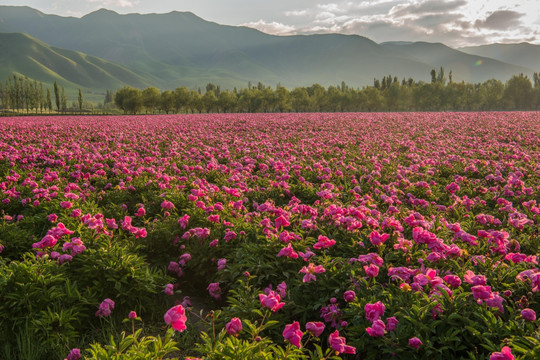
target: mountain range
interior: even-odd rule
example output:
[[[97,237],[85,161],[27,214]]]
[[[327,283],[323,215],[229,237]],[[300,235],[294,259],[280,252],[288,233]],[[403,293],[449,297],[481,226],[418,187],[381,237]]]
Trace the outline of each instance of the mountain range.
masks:
[[[204,20],[190,12],[173,12],[165,14],[122,14],[102,9],[79,18],[48,15],[26,6],[0,6],[0,79],[4,79],[12,73],[23,74],[48,84],[56,80],[72,88],[81,87],[89,91],[102,91],[128,85],[140,88],[154,86],[163,89],[171,89],[181,86],[196,88],[212,82],[224,88],[246,87],[249,82],[271,85],[280,84],[290,88],[318,83],[326,86],[339,84],[343,81],[354,87],[373,84],[373,79],[389,75],[429,82],[431,69],[444,67],[447,74],[452,71],[454,81],[479,82],[494,78],[504,81],[516,74],[523,73],[529,75],[540,70],[540,46],[525,43],[508,45],[497,44],[455,49],[440,43],[414,42],[389,42],[379,44],[359,35],[325,34],[282,36],[270,35],[248,27],[222,25]]]

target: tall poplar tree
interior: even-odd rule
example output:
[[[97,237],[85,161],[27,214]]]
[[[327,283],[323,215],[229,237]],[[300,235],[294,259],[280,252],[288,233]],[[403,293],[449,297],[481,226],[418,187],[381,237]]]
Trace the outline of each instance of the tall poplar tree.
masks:
[[[55,102],[57,110],[58,111],[60,111],[60,99],[59,88],[57,83],[55,80],[54,84],[54,88]]]

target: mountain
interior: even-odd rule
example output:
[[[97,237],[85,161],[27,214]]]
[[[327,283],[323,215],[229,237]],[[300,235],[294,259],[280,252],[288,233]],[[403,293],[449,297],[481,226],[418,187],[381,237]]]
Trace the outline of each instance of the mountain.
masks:
[[[195,88],[210,82],[220,84],[222,88],[245,87],[249,81],[273,85],[279,83],[290,88],[318,83],[325,86],[338,84],[344,81],[355,87],[372,84],[374,78],[381,78],[389,74],[403,78],[412,77],[416,80],[430,81],[430,70],[442,66],[448,71],[453,70],[454,78],[477,82],[496,77],[505,80],[511,75],[522,72],[529,73],[529,69],[484,58],[481,66],[473,66],[479,58],[438,44],[398,42],[381,45],[359,35],[326,34],[295,36],[273,36],[248,27],[228,26],[206,21],[189,12],[171,12],[167,14],[119,14],[113,11],[102,9],[79,18],[48,15],[29,7],[11,6],[0,6],[0,32],[13,32],[26,33],[54,47],[74,50],[104,59],[137,74],[145,84],[151,84],[162,89],[184,86]],[[0,52],[0,58],[6,56]]]
[[[449,47],[441,43],[413,42],[415,43],[395,43],[390,42],[380,44],[401,53],[411,59],[415,59],[421,62],[429,64],[436,68],[441,66],[445,69],[447,74],[452,69],[453,80],[459,82],[463,81],[475,83],[482,82],[491,78],[496,78],[500,80],[505,81],[514,75],[521,73],[530,74],[534,72],[527,67],[515,65],[479,55],[472,55]]]
[[[493,58],[505,62],[514,64],[532,69],[536,72],[540,72],[540,45],[536,45],[527,43],[521,43],[517,44],[495,44],[472,47],[467,47],[458,49],[466,53]]]
[[[126,85],[141,87],[147,86],[151,81],[140,76],[125,67],[80,52],[53,47],[28,35],[20,33],[0,33],[0,79],[5,79],[14,73],[24,75],[49,85],[56,81],[68,88],[75,88],[82,87],[86,89],[112,89]]]

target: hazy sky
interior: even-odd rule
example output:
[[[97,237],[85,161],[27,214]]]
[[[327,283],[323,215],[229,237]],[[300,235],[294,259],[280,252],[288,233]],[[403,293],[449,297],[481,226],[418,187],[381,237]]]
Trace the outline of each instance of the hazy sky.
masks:
[[[265,32],[280,35],[332,32],[363,35],[377,42],[390,41],[419,41],[442,42],[452,46],[461,46],[500,42],[520,42],[524,41],[540,44],[540,0],[364,0],[358,1],[292,0],[34,0],[6,1],[0,0],[0,5],[27,5],[38,9],[45,13],[79,17],[100,8],[106,8],[122,13],[164,13],[172,11],[190,11],[207,20],[229,25],[243,25],[253,27]]]

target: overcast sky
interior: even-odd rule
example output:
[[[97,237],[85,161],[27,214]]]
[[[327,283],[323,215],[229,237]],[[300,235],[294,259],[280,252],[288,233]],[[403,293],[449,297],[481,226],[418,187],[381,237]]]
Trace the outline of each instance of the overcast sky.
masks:
[[[25,5],[38,9],[45,13],[79,17],[100,8],[106,8],[121,13],[166,13],[174,10],[181,11],[190,11],[207,20],[229,25],[243,25],[253,27],[265,32],[280,35],[335,32],[365,36],[377,42],[390,41],[420,41],[441,42],[453,46],[477,45],[497,42],[512,43],[525,41],[540,44],[540,0],[369,0],[351,1],[299,0],[34,0],[6,1],[0,0],[0,5]]]

